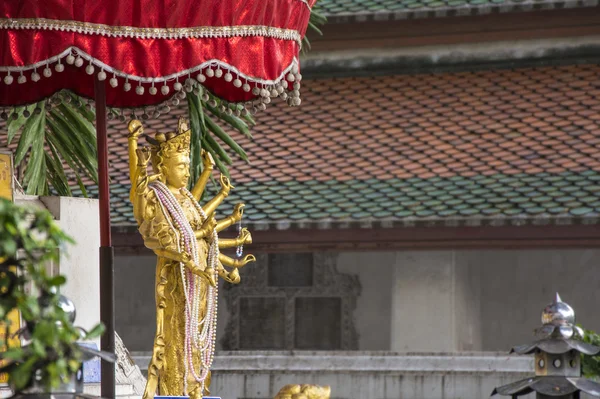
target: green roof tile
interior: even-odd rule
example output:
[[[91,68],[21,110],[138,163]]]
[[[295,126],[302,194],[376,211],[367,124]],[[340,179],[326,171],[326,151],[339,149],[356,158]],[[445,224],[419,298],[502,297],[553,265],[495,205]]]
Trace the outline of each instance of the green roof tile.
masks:
[[[578,208],[574,208],[569,211],[572,215],[579,216],[585,215],[586,214],[591,213],[595,210],[593,208],[585,207],[576,207]]]
[[[455,209],[449,209],[447,210],[439,211],[438,214],[439,215],[443,217],[451,216],[456,214],[459,212]]]
[[[306,220],[315,221],[323,219],[346,220],[371,218],[376,219],[416,217],[420,218],[460,216],[467,217],[506,215],[511,217],[544,214],[569,214],[573,217],[582,217],[600,212],[600,173],[581,173],[533,175],[487,176],[437,178],[433,181],[428,179],[390,180],[349,181],[303,182],[298,181],[286,182],[279,185],[253,182],[234,184],[236,188],[219,209],[219,215],[229,214],[236,202],[242,201],[246,203],[245,218],[249,221]],[[112,184],[112,219],[115,224],[135,224],[129,203],[129,186]],[[212,197],[216,188],[212,187],[208,198]],[[94,187],[90,187],[89,192],[98,192]]]

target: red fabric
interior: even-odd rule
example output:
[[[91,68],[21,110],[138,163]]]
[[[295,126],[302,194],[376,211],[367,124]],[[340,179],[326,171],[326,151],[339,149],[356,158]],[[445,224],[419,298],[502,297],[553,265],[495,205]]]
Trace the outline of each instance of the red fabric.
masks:
[[[10,29],[0,27],[0,67],[27,66],[58,55],[73,46],[92,56],[97,60],[119,71],[141,77],[162,77],[195,67],[209,60],[218,60],[230,65],[251,78],[266,80],[276,80],[298,55],[300,48],[297,42],[269,37],[181,38],[177,39],[116,37],[67,31],[36,29]],[[300,0],[88,0],[13,0],[0,3],[0,18],[10,18],[20,21],[35,19],[73,21],[117,27],[172,28],[262,26],[294,30],[304,37],[310,14],[308,6]],[[49,79],[42,75],[43,67],[37,69],[42,79],[34,84],[31,79],[32,70],[26,71],[27,83],[17,84],[18,73],[13,72],[14,81],[10,86],[0,82],[0,105],[24,104],[38,101],[63,88],[67,88],[87,97],[93,97],[93,82],[100,68],[91,76],[86,74],[85,66],[78,68],[65,64],[65,72],[57,73],[51,64],[52,75]],[[139,106],[159,103],[173,94],[172,83],[168,97],[160,94],[161,83],[157,84],[158,94],[150,95],[148,91],[150,84],[144,84],[145,95],[137,95],[134,90],[138,82],[130,81],[132,89],[129,93],[123,90],[124,79],[119,78],[119,86],[113,89],[108,83],[112,75],[107,72],[107,101],[109,106]],[[249,100],[253,96],[223,79],[211,78],[203,84],[220,97],[233,102]],[[0,72],[0,80],[6,76],[6,72]],[[309,0],[311,6],[317,0]]]

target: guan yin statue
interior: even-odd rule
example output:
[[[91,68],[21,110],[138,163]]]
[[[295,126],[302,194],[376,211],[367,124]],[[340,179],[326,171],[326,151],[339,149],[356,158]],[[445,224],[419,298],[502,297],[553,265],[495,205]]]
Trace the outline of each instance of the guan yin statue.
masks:
[[[202,152],[203,171],[191,192],[186,189],[190,174],[190,148],[191,132],[182,118],[176,133],[157,133],[154,138],[144,135],[150,146],[138,148],[137,141],[144,131],[141,122],[133,119],[129,124],[129,169],[132,186],[130,197],[133,204],[133,212],[146,246],[157,255],[155,296],[157,325],[152,357],[148,370],[148,380],[143,398],[148,399],[156,396],[189,396],[193,399],[199,399],[209,391],[211,366],[215,347],[217,314],[218,276],[231,283],[240,283],[240,277],[237,268],[256,260],[251,254],[236,260],[220,253],[220,249],[239,247],[251,243],[251,234],[243,228],[236,239],[219,239],[218,232],[241,221],[244,205],[237,203],[232,214],[221,220],[215,220],[215,210],[233,188],[227,178],[221,174],[219,192],[202,207],[199,203],[213,169],[214,163],[209,153]],[[151,163],[152,172],[148,173],[148,163]]]

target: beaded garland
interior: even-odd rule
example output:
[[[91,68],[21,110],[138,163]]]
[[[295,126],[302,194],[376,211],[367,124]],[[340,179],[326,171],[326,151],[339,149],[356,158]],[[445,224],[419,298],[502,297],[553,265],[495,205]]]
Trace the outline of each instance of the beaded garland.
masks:
[[[161,94],[167,96],[173,88],[174,94],[170,99],[157,106],[146,107],[131,110],[130,119],[138,119],[138,115],[144,120],[160,117],[161,113],[169,113],[171,105],[176,107],[188,92],[202,96],[203,101],[208,101],[210,96],[202,84],[208,78],[217,77],[248,93],[252,92],[257,98],[251,101],[239,103],[229,103],[223,100],[218,110],[229,115],[241,115],[254,114],[265,109],[272,99],[278,97],[287,102],[289,106],[301,105],[300,92],[302,76],[299,72],[299,61],[295,58],[276,80],[264,80],[245,75],[236,68],[222,61],[212,60],[187,70],[172,75],[159,77],[141,77],[124,73],[105,64],[75,47],[71,47],[58,55],[36,64],[19,67],[0,67],[0,85],[22,84],[28,81],[28,72],[30,80],[37,83],[42,77],[49,78],[53,77],[52,64],[55,72],[60,73],[66,70],[63,61],[67,64],[79,68],[83,67],[88,75],[96,75],[97,80],[104,81],[111,75],[109,83],[112,88],[117,88],[121,83],[123,91],[128,92],[133,88],[131,81],[135,83],[135,94],[142,95],[147,92],[151,95],[157,95],[159,84]],[[3,108],[0,112],[0,118],[5,120],[9,118],[18,119],[17,109]],[[50,97],[47,107],[62,102],[62,96],[57,93]],[[114,113],[109,111],[107,116],[109,120],[115,118]],[[126,116],[122,113],[118,117],[122,121],[126,121]],[[30,113],[26,107],[23,115]],[[41,76],[38,70],[42,71]]]
[[[236,251],[236,255],[239,259],[240,258],[243,256],[243,243],[241,243],[237,246]],[[242,220],[241,218],[238,224],[238,238],[241,238],[242,236]]]
[[[185,326],[184,393],[188,394],[187,380],[190,373],[196,381],[200,383],[204,392],[205,382],[213,362],[215,349],[218,301],[218,286],[208,286],[206,314],[203,319],[199,320],[201,305],[201,290],[202,278],[193,274],[184,264],[180,262],[180,267],[185,296]],[[180,204],[168,188],[162,182],[154,182],[149,186],[155,193],[162,210],[170,216],[169,222],[174,230],[180,232],[179,236],[178,249],[184,248],[187,253],[191,255],[194,263],[199,264],[197,243],[194,232]],[[217,275],[217,271],[219,253],[217,229],[212,231],[212,240],[209,248],[207,264],[215,271],[215,279]],[[185,187],[179,191],[194,204],[194,208],[203,221],[206,220],[207,215],[192,195]],[[193,348],[200,352],[200,361],[201,369],[198,374],[193,363]]]

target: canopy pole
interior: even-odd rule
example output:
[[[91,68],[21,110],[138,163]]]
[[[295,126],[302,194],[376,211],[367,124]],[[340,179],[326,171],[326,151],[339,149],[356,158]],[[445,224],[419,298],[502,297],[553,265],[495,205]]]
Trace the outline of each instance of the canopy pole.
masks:
[[[101,338],[101,350],[115,354],[114,305],[114,287],[113,283],[114,265],[114,252],[111,240],[110,209],[110,195],[108,173],[107,115],[106,110],[106,90],[105,81],[96,80],[95,85],[96,121],[98,165],[100,236],[100,319],[106,328],[106,332]],[[106,398],[115,398],[115,364],[101,360],[101,397]]]

